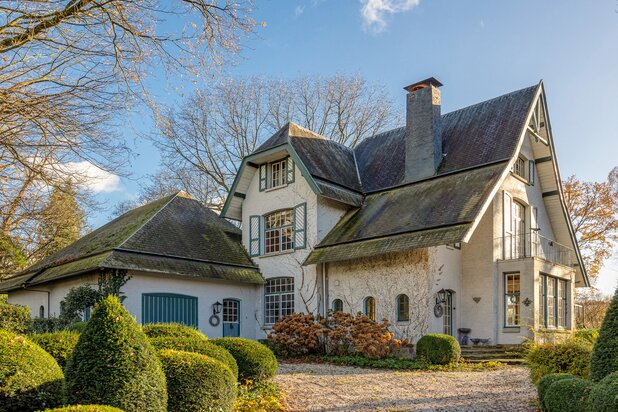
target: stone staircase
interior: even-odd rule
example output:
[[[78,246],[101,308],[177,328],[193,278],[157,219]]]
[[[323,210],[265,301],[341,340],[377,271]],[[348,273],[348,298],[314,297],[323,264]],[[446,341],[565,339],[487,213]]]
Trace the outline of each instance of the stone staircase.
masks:
[[[524,349],[519,345],[493,345],[491,346],[480,345],[476,346],[461,346],[462,356],[465,361],[472,363],[486,362],[490,361],[499,362],[511,365],[520,365],[525,363],[524,356]]]

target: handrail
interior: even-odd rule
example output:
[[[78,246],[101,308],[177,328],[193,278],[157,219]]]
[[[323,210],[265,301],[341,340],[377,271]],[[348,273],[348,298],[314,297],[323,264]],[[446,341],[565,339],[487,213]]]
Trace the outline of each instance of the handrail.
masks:
[[[536,232],[513,235],[509,234],[495,239],[497,248],[500,250],[500,259],[507,260],[531,257],[538,257],[554,263],[570,266],[576,262],[574,250],[555,241],[544,237],[540,235]]]

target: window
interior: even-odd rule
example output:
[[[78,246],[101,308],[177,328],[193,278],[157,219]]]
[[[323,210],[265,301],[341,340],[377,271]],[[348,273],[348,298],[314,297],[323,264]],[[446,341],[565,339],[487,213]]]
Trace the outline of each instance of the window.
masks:
[[[332,303],[332,311],[335,312],[342,312],[343,310],[343,301],[340,299],[334,299]]]
[[[222,317],[224,323],[239,323],[239,304],[238,300],[228,299],[223,299]]]
[[[294,245],[293,239],[294,237],[294,232],[292,216],[292,209],[286,209],[288,210],[278,211],[265,216],[265,253],[274,253],[293,249]]]
[[[364,301],[364,314],[372,320],[375,321],[376,319],[376,303],[374,298],[372,297],[366,297]]]
[[[397,297],[396,301],[397,307],[397,321],[404,322],[411,320],[410,319],[409,298],[406,294],[402,294]]]
[[[198,298],[196,297],[178,294],[166,293],[142,294],[142,324],[159,323],[179,323],[194,327],[198,327]],[[89,309],[84,312],[84,317],[89,317],[90,313]]]
[[[509,273],[505,275],[505,327],[518,327],[520,324],[520,273]]]
[[[271,171],[270,175],[271,177],[269,187],[274,188],[282,186],[286,184],[285,174],[286,168],[286,160],[276,162],[270,164],[270,171]]]
[[[512,258],[520,258],[526,256],[525,249],[525,206],[520,203],[516,201],[513,201],[512,221],[513,239],[513,254]]]
[[[45,316],[45,308],[42,304],[39,309],[39,318],[44,318]]]
[[[526,168],[527,164],[526,160],[522,157],[518,157],[513,167],[513,172],[514,174],[523,178],[526,179]]]
[[[265,288],[265,324],[274,324],[281,318],[290,315],[294,312],[294,279],[290,277],[291,278],[276,278],[267,280]]]
[[[567,328],[569,312],[568,307],[568,298],[569,282],[565,280],[554,278],[547,275],[541,275],[540,293],[539,294],[541,299],[540,304],[540,324],[544,327],[556,327]]]

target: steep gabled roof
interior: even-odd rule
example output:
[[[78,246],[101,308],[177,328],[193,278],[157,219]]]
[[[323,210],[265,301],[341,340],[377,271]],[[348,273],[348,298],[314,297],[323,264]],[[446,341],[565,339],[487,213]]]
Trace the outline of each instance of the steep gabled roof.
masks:
[[[36,263],[18,275],[0,283],[0,291],[14,290],[24,286],[40,284],[103,268],[140,270],[182,276],[212,278],[252,283],[262,283],[263,279],[242,245],[240,230],[197,201],[180,192],[157,200],[132,210],[115,219],[54,254]]]

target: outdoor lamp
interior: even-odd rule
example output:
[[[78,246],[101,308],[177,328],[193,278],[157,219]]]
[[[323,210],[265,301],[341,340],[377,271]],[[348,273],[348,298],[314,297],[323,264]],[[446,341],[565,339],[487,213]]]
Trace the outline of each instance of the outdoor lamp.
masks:
[[[446,291],[443,289],[441,289],[441,290],[437,292],[436,303],[437,304],[445,303],[446,301]]]
[[[213,304],[213,314],[217,315],[217,314],[221,313],[222,307],[222,302],[221,304],[218,300],[217,302]]]

